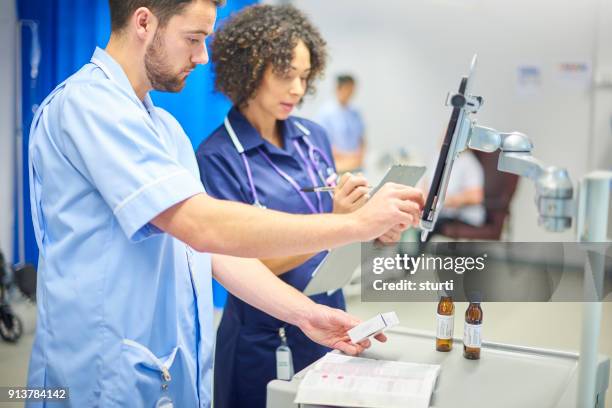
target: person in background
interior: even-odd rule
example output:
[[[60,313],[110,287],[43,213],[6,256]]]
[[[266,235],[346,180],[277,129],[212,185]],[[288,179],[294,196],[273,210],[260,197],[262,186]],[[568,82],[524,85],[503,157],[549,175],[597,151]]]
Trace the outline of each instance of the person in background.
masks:
[[[234,104],[223,123],[199,147],[196,154],[203,183],[208,193],[215,197],[297,214],[348,213],[360,208],[368,198],[368,184],[364,177],[346,174],[340,178],[333,194],[300,191],[305,187],[333,184],[336,172],[328,139],[323,128],[311,121],[291,115],[292,111],[313,88],[313,81],[323,73],[326,62],[326,46],[318,31],[299,10],[291,6],[256,5],[243,10],[224,24],[216,34],[211,47],[217,88],[232,100]],[[249,305],[235,295],[229,295],[217,334],[214,376],[214,404],[216,408],[241,407],[264,408],[266,403],[266,384],[277,377],[276,350],[285,339],[292,352],[292,360],[296,372],[311,364],[331,350],[310,340],[299,329]],[[286,283],[303,291],[326,252],[312,252],[304,255],[259,259]],[[343,294],[340,290],[330,294],[324,293],[311,297],[316,303],[342,309],[346,308]],[[381,240],[398,241],[400,230],[386,235]]]
[[[325,128],[332,144],[334,158],[339,172],[359,171],[363,166],[366,145],[365,140],[365,128],[360,112],[350,104],[355,91],[356,82],[353,76],[346,74],[337,76],[336,100],[330,101],[323,106],[316,117],[317,121]]]
[[[445,224],[452,222],[458,222],[477,227],[484,224],[486,216],[486,211],[483,204],[484,200],[484,171],[479,161],[471,151],[467,150],[459,154],[454,163],[447,189],[444,204],[435,227],[430,236],[441,232]],[[430,181],[437,162],[437,155],[436,160],[431,162],[428,172]]]

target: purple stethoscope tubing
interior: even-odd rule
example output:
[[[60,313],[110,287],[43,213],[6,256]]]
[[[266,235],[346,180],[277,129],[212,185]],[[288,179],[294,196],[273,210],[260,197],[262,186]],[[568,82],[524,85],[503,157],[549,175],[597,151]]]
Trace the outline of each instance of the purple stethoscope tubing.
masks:
[[[329,170],[334,168],[330,160],[323,151],[312,144],[308,138],[310,131],[297,121],[293,121],[294,125],[305,135],[301,138],[308,147],[308,160],[297,140],[293,141],[295,147],[303,161],[307,170],[310,179],[313,185],[317,185],[315,171],[325,185],[327,181],[317,168],[318,161],[315,156],[315,152],[322,158]],[[244,163],[250,188],[253,196],[253,205],[260,207],[264,207],[261,203],[254,185],[253,175],[243,147],[238,138],[227,116],[224,121],[224,125],[236,149],[240,155]],[[259,147],[258,151],[270,166],[295,189],[312,213],[323,213],[322,200],[319,192],[317,193],[318,205],[318,211],[312,202],[301,189],[293,177],[290,176],[273,163],[267,154]]]
[[[307,137],[310,135],[310,131],[298,121],[293,121],[294,125],[304,134],[303,141],[308,147],[308,154],[310,159],[310,163],[316,171],[319,176],[320,180],[323,184],[328,184],[327,178],[322,176],[317,169],[318,160],[315,157],[315,152],[323,159],[328,170],[332,170],[330,174],[327,174],[328,177],[332,175],[334,167],[332,162],[325,152],[311,143],[310,139]],[[303,153],[297,142],[293,141],[296,145],[298,151],[303,160],[305,160]]]
[[[293,142],[294,146],[298,152],[302,160],[305,165],[306,169],[312,185],[315,186],[317,185],[317,181],[312,168],[309,164],[313,164],[314,163],[311,159],[311,163],[308,163],[304,154],[297,140],[294,139]],[[318,201],[319,207],[319,212],[323,213],[322,204],[321,192],[316,192],[316,196]],[[300,188],[299,190],[300,193],[304,194]]]
[[[318,205],[319,209],[318,211],[304,192],[302,192],[300,187],[297,183],[294,178],[290,176],[272,162],[268,155],[260,148],[257,149],[262,156],[274,170],[292,186],[299,194],[303,200],[309,208],[312,213],[323,213],[322,203],[319,195],[318,197]]]

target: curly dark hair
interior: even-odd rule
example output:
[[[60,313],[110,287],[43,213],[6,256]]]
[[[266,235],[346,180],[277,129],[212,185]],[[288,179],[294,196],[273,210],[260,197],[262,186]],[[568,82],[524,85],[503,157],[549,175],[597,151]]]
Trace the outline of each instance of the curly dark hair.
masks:
[[[269,5],[253,5],[234,15],[215,33],[211,46],[211,58],[214,65],[216,89],[228,96],[236,106],[243,107],[254,97],[262,81],[266,68],[271,64],[274,74],[283,75],[290,70],[294,50],[300,39],[310,51],[311,69],[306,82],[306,94],[312,94],[314,90],[313,81],[323,74],[326,63],[327,55],[326,44],[318,31],[301,11],[290,5],[273,6]]]

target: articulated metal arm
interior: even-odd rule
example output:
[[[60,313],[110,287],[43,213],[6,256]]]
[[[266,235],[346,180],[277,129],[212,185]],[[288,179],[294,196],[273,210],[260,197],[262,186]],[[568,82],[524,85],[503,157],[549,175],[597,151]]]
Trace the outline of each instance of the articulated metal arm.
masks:
[[[545,165],[532,155],[533,145],[527,136],[519,132],[502,133],[490,128],[477,126],[475,121],[469,120],[469,114],[477,112],[483,102],[483,98],[470,96],[462,98],[452,95],[448,98],[455,107],[460,107],[465,111],[454,147],[454,152],[459,152],[467,148],[488,152],[501,151],[498,162],[498,170],[529,178],[534,181],[536,189],[535,201],[539,212],[539,224],[549,231],[558,232],[571,228],[572,218],[576,217],[578,226],[577,231],[580,242],[605,242],[610,233],[612,198],[610,191],[612,180],[612,172],[596,172],[587,176],[581,185],[580,199],[574,204],[572,183],[565,169]],[[579,382],[576,403],[578,407],[595,407],[597,399],[597,390],[595,386],[597,377],[597,355],[602,309],[602,302],[584,302],[583,307],[583,319],[579,371]],[[588,294],[602,286],[603,263],[600,258],[590,256],[585,271],[584,279],[585,299],[589,298]]]
[[[501,150],[498,163],[498,170],[529,178],[534,181],[536,189],[536,196],[535,200],[539,214],[539,225],[550,231],[557,232],[562,231],[571,227],[574,214],[573,191],[572,183],[566,170],[552,166],[546,166],[531,154],[533,145],[527,136],[519,132],[502,133],[490,128],[478,126],[472,121],[467,146],[473,149],[488,152],[493,152],[497,150]]]

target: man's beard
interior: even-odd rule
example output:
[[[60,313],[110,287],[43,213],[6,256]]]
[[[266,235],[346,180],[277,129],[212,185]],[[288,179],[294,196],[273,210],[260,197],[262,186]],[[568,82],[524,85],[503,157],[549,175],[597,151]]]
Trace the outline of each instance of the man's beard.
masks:
[[[148,79],[153,89],[168,92],[180,92],[185,85],[186,76],[182,78],[177,74],[174,73],[169,65],[163,44],[162,36],[163,30],[158,29],[155,34],[154,38],[147,50],[145,56],[145,68]]]

